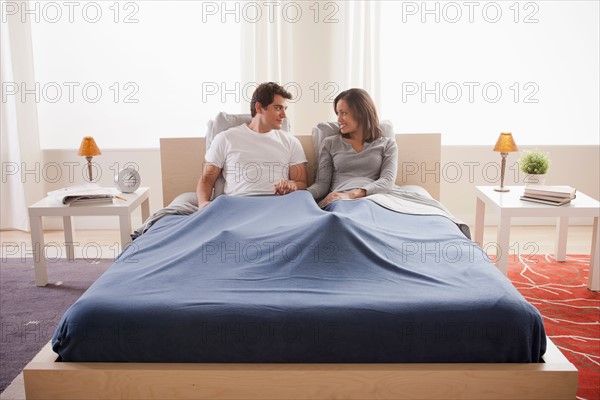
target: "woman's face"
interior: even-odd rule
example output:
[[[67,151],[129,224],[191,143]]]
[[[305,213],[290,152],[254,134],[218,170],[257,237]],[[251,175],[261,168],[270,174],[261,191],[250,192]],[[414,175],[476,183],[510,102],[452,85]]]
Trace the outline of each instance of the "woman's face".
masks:
[[[336,106],[337,119],[340,127],[340,133],[345,134],[350,134],[359,131],[359,126],[358,122],[355,118],[350,109],[347,103],[344,99],[340,99]]]

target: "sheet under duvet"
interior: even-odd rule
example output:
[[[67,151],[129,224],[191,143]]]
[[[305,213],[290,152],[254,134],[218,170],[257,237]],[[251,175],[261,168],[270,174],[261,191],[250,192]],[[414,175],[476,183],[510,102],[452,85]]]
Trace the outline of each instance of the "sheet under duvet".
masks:
[[[476,244],[467,239],[450,219],[437,215],[410,215],[391,211],[367,200],[337,201],[321,211],[308,192],[300,191],[285,196],[243,197],[221,196],[200,212],[187,216],[166,216],[124,250],[110,268],[65,312],[52,340],[53,348],[64,362],[176,362],[361,363],[538,362],[546,347],[542,317],[513,287]]]

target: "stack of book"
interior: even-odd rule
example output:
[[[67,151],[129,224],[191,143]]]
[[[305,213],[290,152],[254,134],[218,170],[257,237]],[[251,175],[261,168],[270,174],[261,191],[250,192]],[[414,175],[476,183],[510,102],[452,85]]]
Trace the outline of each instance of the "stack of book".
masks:
[[[523,196],[521,196],[521,200],[534,202],[558,206],[570,203],[576,196],[576,189],[569,186],[558,186],[536,185],[530,185],[525,187]]]

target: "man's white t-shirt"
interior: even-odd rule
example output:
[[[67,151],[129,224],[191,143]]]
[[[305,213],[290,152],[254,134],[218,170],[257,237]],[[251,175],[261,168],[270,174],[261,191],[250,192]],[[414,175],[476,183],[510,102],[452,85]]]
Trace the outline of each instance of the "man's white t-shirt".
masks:
[[[289,133],[281,130],[273,130],[267,133],[258,133],[250,129],[247,124],[231,128],[216,135],[205,155],[206,161],[217,166],[222,169],[222,175],[225,181],[224,194],[233,195],[267,195],[274,194],[274,184],[283,179],[289,179],[289,167],[297,164],[301,164],[307,161],[299,140]]]

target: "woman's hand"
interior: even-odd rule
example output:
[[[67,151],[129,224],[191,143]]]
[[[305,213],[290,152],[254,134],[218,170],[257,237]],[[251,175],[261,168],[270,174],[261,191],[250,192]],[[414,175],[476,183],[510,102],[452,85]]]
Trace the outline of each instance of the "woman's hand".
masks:
[[[345,200],[354,199],[366,196],[366,191],[363,189],[357,189],[347,192],[332,192],[322,200],[319,205],[322,209],[332,202],[338,200]]]
[[[275,193],[276,194],[280,195],[284,195],[292,192],[298,190],[298,186],[296,182],[294,181],[282,179],[274,185]]]
[[[332,192],[323,199],[319,204],[319,205],[322,209],[332,202],[337,200],[348,199],[352,199],[352,198],[348,192]]]

